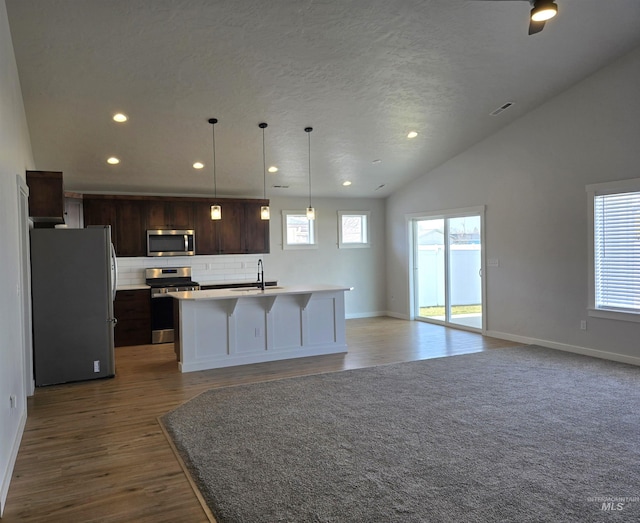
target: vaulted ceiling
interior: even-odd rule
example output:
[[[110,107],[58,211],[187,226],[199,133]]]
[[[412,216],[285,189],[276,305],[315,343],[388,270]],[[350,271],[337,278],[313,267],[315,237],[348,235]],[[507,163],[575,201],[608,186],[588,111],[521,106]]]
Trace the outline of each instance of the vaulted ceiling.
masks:
[[[475,0],[81,0],[5,0],[37,169],[63,171],[67,191],[200,195],[213,194],[212,129],[207,120],[216,116],[216,172],[218,196],[262,197],[263,189],[262,131],[257,124],[265,122],[266,163],[279,167],[276,174],[267,173],[267,197],[308,194],[309,137],[313,196],[384,197],[548,100],[640,44],[640,2],[636,0],[557,0],[559,14],[537,35],[527,36],[530,5],[525,1]],[[119,111],[130,117],[126,123],[116,124],[111,117]],[[514,105],[494,117],[490,113],[509,101]],[[117,166],[106,164],[111,155],[121,159]],[[199,171],[191,166],[198,160],[206,165]],[[419,133],[413,140],[406,137],[410,130]],[[310,136],[303,129],[308,126],[315,128]]]

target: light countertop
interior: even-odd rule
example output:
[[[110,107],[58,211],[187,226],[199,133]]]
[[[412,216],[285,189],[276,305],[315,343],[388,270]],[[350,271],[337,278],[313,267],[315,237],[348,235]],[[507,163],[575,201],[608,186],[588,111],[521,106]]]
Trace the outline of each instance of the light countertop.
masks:
[[[151,288],[148,285],[144,284],[125,284],[123,285],[118,285],[116,289],[117,291],[138,290],[146,290]]]
[[[200,281],[198,282],[200,286],[217,285],[227,285],[231,287],[235,285],[255,285],[257,281],[253,280],[240,280],[230,281],[222,280],[224,281],[217,280],[215,281]],[[143,283],[136,284],[124,284],[118,285],[116,290],[120,291],[135,290],[143,290],[150,289],[150,286]],[[278,283],[273,280],[267,280],[267,283]]]
[[[199,286],[211,286],[216,285],[214,286],[226,285],[230,286],[239,285],[254,285],[257,283],[255,279],[251,280],[230,280],[204,281],[198,280]],[[274,280],[266,280],[267,283],[273,282],[278,283]]]
[[[193,301],[202,300],[221,300],[234,299],[246,297],[265,297],[282,295],[303,294],[311,294],[321,292],[335,292],[352,290],[352,288],[343,286],[320,284],[313,284],[309,285],[282,286],[270,287],[266,287],[264,291],[256,288],[220,289],[193,291],[170,293],[170,296],[176,299]]]

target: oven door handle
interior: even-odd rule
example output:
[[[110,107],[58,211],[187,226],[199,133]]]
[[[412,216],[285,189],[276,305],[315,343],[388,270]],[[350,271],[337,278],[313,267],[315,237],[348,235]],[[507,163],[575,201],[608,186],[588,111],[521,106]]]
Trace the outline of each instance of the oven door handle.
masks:
[[[188,246],[188,235],[186,234],[184,234],[184,252],[187,253],[189,251]]]

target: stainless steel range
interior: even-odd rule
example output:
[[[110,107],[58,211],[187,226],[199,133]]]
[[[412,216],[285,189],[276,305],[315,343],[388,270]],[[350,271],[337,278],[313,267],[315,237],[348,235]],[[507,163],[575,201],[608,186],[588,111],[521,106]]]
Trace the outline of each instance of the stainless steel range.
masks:
[[[199,284],[191,279],[191,267],[165,267],[163,268],[151,268],[145,270],[146,283],[151,289],[151,312],[152,334],[152,344],[174,342],[174,300],[169,294],[173,292],[200,290]]]

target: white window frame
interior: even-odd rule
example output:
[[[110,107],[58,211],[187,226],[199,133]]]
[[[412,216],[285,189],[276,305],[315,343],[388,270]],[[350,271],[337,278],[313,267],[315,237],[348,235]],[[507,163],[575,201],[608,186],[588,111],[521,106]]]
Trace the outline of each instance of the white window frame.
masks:
[[[370,211],[337,211],[338,217],[338,246],[340,249],[349,248],[370,248]],[[364,218],[365,224],[365,241],[361,242],[343,242],[343,216],[359,216]]]
[[[288,243],[287,217],[292,216],[302,216],[306,218],[306,210],[282,210],[282,246],[283,250],[293,250],[318,249],[317,224],[318,212],[316,209],[316,218],[312,220],[308,220],[311,233],[311,237],[312,243]]]
[[[640,311],[636,312],[629,310],[620,310],[596,307],[596,284],[595,280],[596,276],[595,259],[595,197],[610,194],[616,194],[628,192],[640,192],[640,178],[627,180],[587,185],[586,189],[588,196],[588,217],[589,227],[588,250],[588,275],[589,279],[588,286],[588,316],[593,317],[635,322],[640,322]]]

